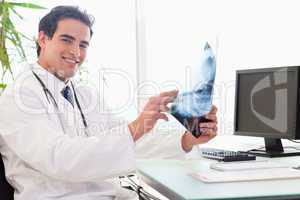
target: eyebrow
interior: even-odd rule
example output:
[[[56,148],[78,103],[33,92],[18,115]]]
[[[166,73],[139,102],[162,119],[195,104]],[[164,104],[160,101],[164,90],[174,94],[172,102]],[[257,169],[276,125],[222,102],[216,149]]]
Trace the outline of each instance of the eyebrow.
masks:
[[[67,34],[63,34],[59,36],[62,38],[67,38],[74,41],[76,40],[75,37],[72,36]],[[89,45],[89,42],[84,40],[79,42],[83,44]]]

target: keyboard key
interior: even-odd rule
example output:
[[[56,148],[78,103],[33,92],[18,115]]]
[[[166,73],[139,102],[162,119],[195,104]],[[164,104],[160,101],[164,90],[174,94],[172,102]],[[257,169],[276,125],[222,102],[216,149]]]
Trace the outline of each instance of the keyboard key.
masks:
[[[201,148],[200,151],[201,151],[201,155],[206,158],[213,159],[226,162],[237,161],[243,161],[252,160],[256,160],[256,156],[254,155],[248,154],[244,152],[234,151],[220,149],[210,148]]]

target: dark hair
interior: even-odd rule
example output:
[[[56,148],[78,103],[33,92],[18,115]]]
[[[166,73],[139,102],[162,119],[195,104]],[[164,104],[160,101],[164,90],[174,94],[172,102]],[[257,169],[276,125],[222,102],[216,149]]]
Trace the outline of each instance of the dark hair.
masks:
[[[38,32],[42,31],[50,38],[52,38],[57,28],[58,23],[60,20],[67,19],[73,19],[78,20],[85,24],[89,27],[91,36],[93,35],[92,26],[94,22],[94,16],[87,14],[86,10],[82,11],[78,8],[80,7],[70,6],[58,6],[53,8],[50,12],[41,19],[39,23],[39,27]],[[37,42],[37,56],[41,55],[40,54],[40,50],[41,50],[39,45]]]

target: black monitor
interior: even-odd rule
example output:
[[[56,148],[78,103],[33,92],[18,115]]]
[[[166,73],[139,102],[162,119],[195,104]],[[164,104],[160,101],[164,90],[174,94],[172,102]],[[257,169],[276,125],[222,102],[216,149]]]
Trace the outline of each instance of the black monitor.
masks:
[[[234,120],[234,135],[264,137],[265,143],[265,147],[262,149],[251,150],[248,152],[260,156],[275,157],[289,156],[296,155],[300,155],[300,150],[293,148],[283,148],[281,141],[281,139],[300,139],[300,98],[299,93],[300,71],[300,67],[296,66],[289,67],[280,67],[259,69],[239,70],[236,73],[235,115]]]

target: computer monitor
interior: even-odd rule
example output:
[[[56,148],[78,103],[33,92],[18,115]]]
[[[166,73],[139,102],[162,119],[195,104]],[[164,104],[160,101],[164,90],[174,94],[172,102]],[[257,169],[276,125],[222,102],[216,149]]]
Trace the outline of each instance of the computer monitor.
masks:
[[[236,74],[235,114],[234,119],[234,135],[264,137],[265,143],[264,149],[249,150],[249,153],[261,156],[276,157],[300,155],[300,150],[293,148],[283,148],[281,141],[281,139],[300,139],[300,114],[299,110],[300,101],[299,97],[300,67],[298,66],[292,66],[290,67],[276,67],[260,69],[238,70]]]

